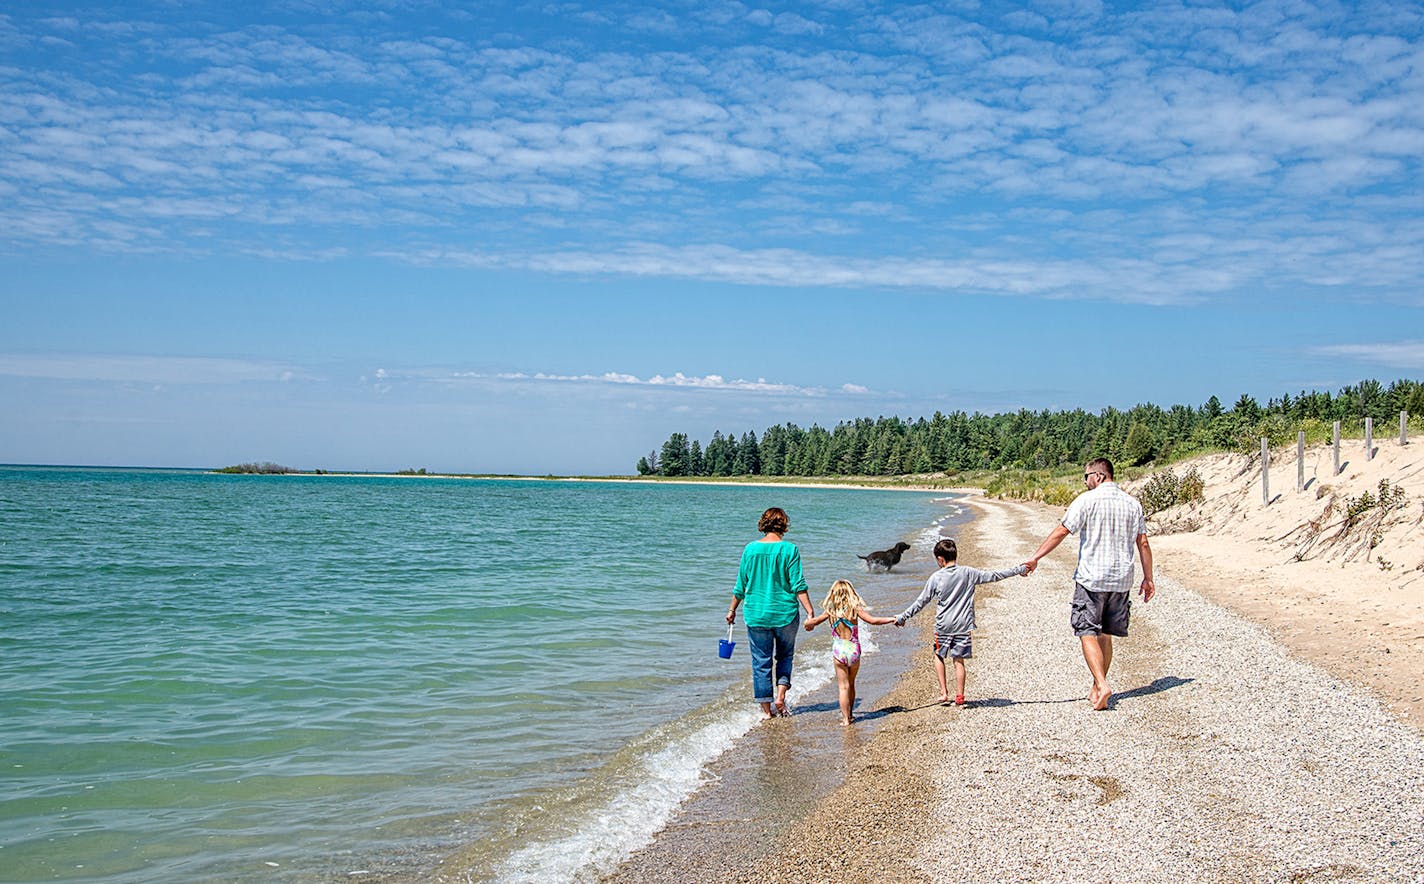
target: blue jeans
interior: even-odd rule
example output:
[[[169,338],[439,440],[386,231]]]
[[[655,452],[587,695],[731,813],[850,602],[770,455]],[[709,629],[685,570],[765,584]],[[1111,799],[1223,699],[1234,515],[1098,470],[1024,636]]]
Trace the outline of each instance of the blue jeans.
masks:
[[[799,611],[790,624],[777,628],[747,626],[751,658],[754,699],[756,703],[770,703],[774,701],[773,684],[773,661],[776,685],[790,685],[795,643],[801,623]]]

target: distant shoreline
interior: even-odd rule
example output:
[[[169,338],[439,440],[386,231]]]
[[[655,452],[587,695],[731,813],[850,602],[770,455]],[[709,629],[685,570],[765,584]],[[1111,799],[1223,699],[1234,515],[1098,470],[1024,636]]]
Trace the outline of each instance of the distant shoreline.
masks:
[[[319,472],[303,470],[281,473],[224,473],[219,470],[204,470],[213,474],[232,475],[374,478],[562,482],[700,485],[726,487],[840,488],[851,490],[884,490],[963,494],[968,493],[982,493],[983,488],[956,484],[943,486],[924,482],[899,483],[866,481],[863,477],[853,481],[839,481],[833,478],[797,477],[786,482],[766,477],[745,480],[731,477],[714,479],[630,476],[579,476],[425,473],[377,473],[334,471]]]

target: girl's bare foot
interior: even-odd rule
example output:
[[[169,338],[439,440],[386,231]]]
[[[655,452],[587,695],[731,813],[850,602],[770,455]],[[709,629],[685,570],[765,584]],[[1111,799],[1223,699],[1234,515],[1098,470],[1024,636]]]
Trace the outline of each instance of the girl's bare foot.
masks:
[[[844,718],[842,720],[842,726],[850,726],[852,723],[852,719]]]

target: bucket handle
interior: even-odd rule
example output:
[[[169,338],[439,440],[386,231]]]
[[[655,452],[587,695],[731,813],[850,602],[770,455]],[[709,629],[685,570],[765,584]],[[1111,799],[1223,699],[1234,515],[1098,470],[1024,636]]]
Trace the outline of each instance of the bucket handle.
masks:
[[[730,642],[732,641],[733,624],[729,624],[728,626],[727,641]]]

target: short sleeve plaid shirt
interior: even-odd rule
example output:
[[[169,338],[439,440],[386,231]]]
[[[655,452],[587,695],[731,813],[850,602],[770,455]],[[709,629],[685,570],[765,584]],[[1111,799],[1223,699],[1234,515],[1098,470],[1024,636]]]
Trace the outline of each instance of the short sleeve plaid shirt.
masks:
[[[1093,489],[1082,493],[1070,505],[1061,523],[1069,532],[1079,537],[1078,563],[1073,579],[1090,592],[1125,592],[1134,589],[1136,538],[1146,533],[1145,516],[1140,502],[1111,481],[1105,481]]]

